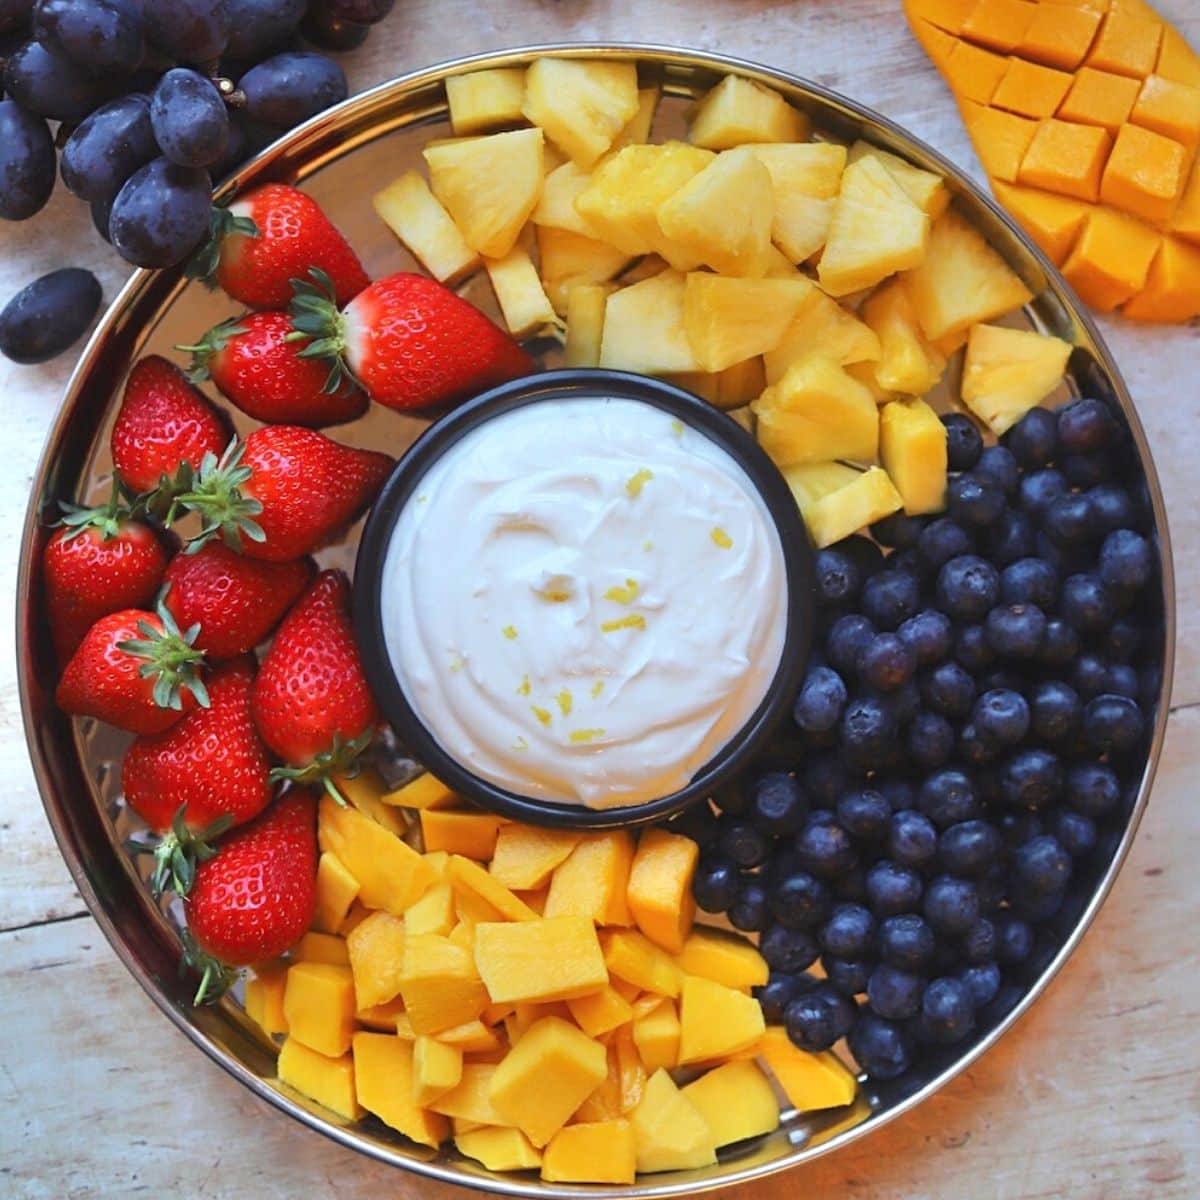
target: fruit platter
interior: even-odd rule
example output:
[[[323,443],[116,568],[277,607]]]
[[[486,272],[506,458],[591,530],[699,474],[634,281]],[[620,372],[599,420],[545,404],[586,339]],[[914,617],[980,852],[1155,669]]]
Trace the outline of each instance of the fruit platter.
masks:
[[[1158,482],[1130,395],[1086,313],[1037,247],[950,164],[879,115],[799,78],[721,56],[651,46],[536,47],[450,63],[395,80],[318,115],[239,169],[219,193],[213,247],[194,270],[135,273],[82,353],[33,486],[18,581],[19,660],[25,726],[47,814],[81,894],[129,970],[182,1033],[258,1096],[340,1143],[420,1174],[505,1195],[673,1195],[749,1181],[831,1151],[919,1103],[987,1050],[1033,1003],[1082,937],[1121,867],[1146,804],[1166,725],[1174,636],[1170,545]],[[119,542],[126,559],[110,587],[103,548]]]

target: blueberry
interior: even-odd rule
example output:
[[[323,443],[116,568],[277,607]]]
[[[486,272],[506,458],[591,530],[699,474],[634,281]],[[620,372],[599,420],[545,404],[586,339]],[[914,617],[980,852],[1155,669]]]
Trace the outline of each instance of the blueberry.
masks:
[[[819,940],[823,949],[829,953],[844,958],[857,958],[869,955],[874,947],[876,926],[874,918],[868,909],[861,905],[852,903],[842,903],[837,905],[819,932]]]
[[[793,706],[793,716],[796,724],[802,731],[821,733],[829,731],[837,725],[847,700],[847,689],[840,675],[830,667],[817,666],[810,669]]]
[[[1080,644],[1078,634],[1070,623],[1062,618],[1053,616],[1048,619],[1039,655],[1040,661],[1050,666],[1063,666],[1075,659],[1079,652]]]
[[[849,1034],[854,1023],[855,1005],[830,989],[818,988],[793,1000],[785,1010],[785,1023],[789,1038],[800,1049],[815,1052],[827,1050],[839,1040]]]
[[[1048,536],[1061,546],[1069,546],[1088,541],[1094,528],[1090,501],[1085,493],[1068,493],[1056,497],[1042,513],[1042,526]]]
[[[886,799],[877,791],[865,788],[849,792],[838,799],[836,810],[838,823],[853,836],[870,841],[881,839],[886,832],[891,815],[891,809]]]
[[[937,832],[935,826],[924,814],[911,810],[903,810],[892,815],[888,831],[887,850],[893,862],[905,867],[920,868],[932,860],[937,848]]]
[[[1001,572],[1000,595],[1004,604],[1033,604],[1045,611],[1053,608],[1057,600],[1060,581],[1056,569],[1043,559],[1027,556],[1010,564]]]
[[[1069,403],[1057,413],[1057,432],[1060,445],[1066,452],[1081,453],[1104,450],[1116,441],[1119,428],[1108,406],[1100,400],[1092,398],[1082,398]]]
[[[982,737],[973,724],[968,723],[961,728],[958,743],[958,752],[963,761],[972,766],[981,766],[994,760],[999,753],[999,749],[993,742]]]
[[[983,820],[974,819],[950,825],[941,833],[938,844],[938,859],[945,870],[958,876],[974,876],[988,869],[999,857],[1002,851],[1002,841],[999,833],[993,825]]]
[[[1104,648],[1106,656],[1112,663],[1128,663],[1136,653],[1141,644],[1142,638],[1141,630],[1135,622],[1125,617],[1117,617],[1104,634]]]
[[[855,1060],[868,1076],[876,1080],[888,1080],[898,1077],[908,1070],[912,1062],[912,1052],[909,1038],[899,1025],[866,1012],[859,1017],[848,1037],[848,1046]]]
[[[1051,815],[1050,822],[1051,833],[1072,857],[1084,857],[1094,850],[1098,841],[1098,832],[1095,823],[1090,817],[1070,809],[1063,808],[1056,811]]]
[[[980,802],[970,778],[962,771],[955,769],[942,769],[931,774],[922,782],[918,796],[918,808],[940,829],[962,821],[976,818],[979,814]]]
[[[1101,536],[1118,529],[1131,527],[1137,523],[1137,509],[1128,492],[1121,486],[1111,483],[1102,483],[1090,488],[1087,494],[1091,503],[1094,529]]]
[[[1071,669],[1071,682],[1076,691],[1085,699],[1090,699],[1104,692],[1107,686],[1108,676],[1108,667],[1096,654],[1085,653],[1077,656]]]
[[[908,571],[882,571],[867,579],[861,592],[861,606],[864,614],[878,629],[888,631],[894,630],[918,609],[920,597],[920,585],[916,577]]]
[[[738,785],[725,785],[716,791],[712,798],[718,809],[722,814],[730,816],[744,815],[749,811],[751,800],[751,794],[748,788]]]
[[[1023,512],[1039,518],[1054,500],[1069,491],[1069,485],[1061,472],[1051,467],[1025,474],[1019,485],[1018,505]]]
[[[849,765],[869,769],[884,761],[894,742],[895,734],[895,718],[884,702],[876,697],[863,697],[852,700],[846,707],[840,725],[842,756]]]
[[[887,558],[886,566],[887,570],[905,571],[919,579],[926,573],[927,566],[915,546],[894,550]]]
[[[1002,666],[993,666],[978,676],[977,685],[980,692],[995,690],[1009,690],[1022,692],[1026,685],[1026,679],[1018,672],[1008,667]]]
[[[1016,691],[1007,689],[994,689],[984,693],[976,702],[972,712],[972,722],[980,737],[1000,746],[1016,745],[1025,737],[1030,725],[1030,708],[1024,697]]]
[[[997,958],[1000,963],[1007,965],[1016,965],[1026,960],[1032,952],[1034,943],[1033,930],[1027,922],[1017,917],[1003,915],[997,919]]]
[[[925,891],[922,910],[925,917],[936,933],[948,936],[963,936],[980,917],[980,903],[978,891],[974,883],[948,875],[941,875],[932,880]]]
[[[786,928],[782,925],[776,924],[770,926],[760,937],[760,953],[773,970],[791,973],[801,972],[815,961],[820,951],[815,940],[807,931]]]
[[[1102,632],[1112,620],[1115,612],[1112,595],[1099,577],[1090,573],[1080,573],[1068,577],[1063,583],[1060,605],[1062,616],[1082,634]]]
[[[1084,735],[1089,746],[1098,753],[1121,753],[1129,751],[1138,745],[1144,733],[1145,722],[1138,704],[1129,697],[1102,693],[1090,701],[1085,708],[1083,722]]]
[[[934,609],[924,609],[902,623],[897,630],[897,635],[914,654],[918,666],[929,666],[940,662],[949,655],[953,644],[953,625],[946,615]]]
[[[756,828],[768,836],[790,835],[798,831],[808,814],[808,802],[800,783],[791,776],[782,772],[770,772],[758,778],[753,785],[753,795],[750,808],[750,819]]]
[[[918,540],[917,548],[918,554],[930,569],[938,569],[951,559],[970,553],[975,546],[970,534],[961,526],[949,518],[944,517],[935,520],[923,530]]]
[[[858,614],[848,614],[836,619],[826,636],[826,649],[830,664],[839,671],[849,674],[855,671],[859,657],[866,646],[875,635],[875,628],[866,617]]]
[[[830,910],[831,898],[825,885],[806,871],[798,870],[772,883],[768,903],[774,918],[781,926],[791,929],[811,929],[825,919]]]
[[[987,962],[994,958],[997,945],[997,936],[994,923],[989,919],[984,917],[975,923],[964,936],[962,942],[962,952],[967,961],[973,963]]]
[[[884,691],[890,691],[902,685],[912,677],[916,667],[916,656],[900,637],[893,633],[876,634],[865,647],[858,661],[858,672],[863,681],[873,688]]]
[[[1112,476],[1113,465],[1108,455],[1102,451],[1067,453],[1060,458],[1059,467],[1070,484],[1076,487],[1089,488],[1104,482]]]
[[[995,568],[985,560],[975,555],[961,555],[944,564],[939,572],[936,585],[939,603],[949,616],[962,620],[978,619],[994,606],[999,596],[999,576]]]
[[[985,963],[961,968],[955,975],[966,988],[974,1008],[979,1009],[991,1002],[999,992],[1001,976],[998,966],[994,963]]]
[[[1082,703],[1077,693],[1066,683],[1054,679],[1035,684],[1030,696],[1031,728],[1036,736],[1048,742],[1057,743],[1070,738],[1078,729],[1082,715]]]
[[[830,808],[836,803],[837,798],[850,786],[846,770],[837,757],[832,754],[818,754],[806,757],[802,766],[802,788],[814,804]]]
[[[694,805],[668,822],[669,831],[685,835],[697,843],[702,849],[711,846],[715,840],[719,826],[717,817],[706,801]]]
[[[853,843],[848,833],[832,819],[832,814],[813,813],[796,838],[795,846],[801,866],[807,871],[821,879],[832,879],[856,865],[857,858]]]
[[[912,720],[906,732],[908,755],[914,763],[925,769],[932,769],[945,765],[953,755],[956,739],[954,728],[946,718],[934,712],[918,712]]]
[[[759,932],[765,929],[769,922],[768,898],[766,889],[756,880],[751,879],[742,882],[736,899],[728,910],[728,916],[731,924],[736,928],[745,932]]]
[[[943,1044],[952,1044],[960,1041],[969,1034],[974,1026],[974,1005],[971,991],[963,981],[951,975],[932,980],[926,988],[922,1000],[920,1025],[922,1036],[931,1041]]]
[[[951,413],[940,416],[946,431],[947,461],[948,469],[952,471],[968,471],[978,462],[983,449],[982,437],[976,425],[965,414]]]
[[[862,576],[853,557],[835,544],[817,551],[814,560],[814,568],[818,594],[823,602],[833,604],[850,602],[857,594],[862,582]]]
[[[1149,541],[1141,535],[1129,529],[1120,529],[1112,532],[1105,539],[1101,547],[1099,561],[1099,573],[1101,581],[1109,587],[1135,591],[1144,586],[1150,579],[1153,568],[1153,552]]]
[[[1038,813],[1028,810],[1002,812],[998,818],[998,827],[1005,846],[1012,849],[1045,832],[1044,822]]]
[[[921,897],[922,885],[919,875],[913,870],[887,860],[881,860],[868,870],[866,882],[867,895],[872,908],[879,917],[911,911],[915,908]]]
[[[879,546],[869,538],[855,535],[843,539],[836,544],[845,554],[849,555],[858,567],[860,578],[864,580],[883,568],[885,561],[883,553]]]
[[[873,1012],[882,1017],[893,1019],[903,1019],[914,1015],[919,1008],[924,982],[919,974],[894,967],[886,963],[880,963],[872,971],[867,983],[867,1002]]]
[[[1054,836],[1044,835],[1033,839],[1017,848],[1013,855],[1012,870],[1014,887],[1019,891],[1030,890],[1040,893],[1058,892],[1065,888],[1071,873],[1071,857]]]
[[[920,533],[927,523],[926,518],[910,516],[900,511],[881,519],[870,526],[870,532],[879,544],[890,548],[901,549],[915,546]]]
[[[975,698],[975,684],[969,673],[956,662],[945,662],[935,667],[923,676],[920,686],[922,699],[929,708],[951,719],[961,719],[967,715]]]
[[[878,936],[879,955],[884,963],[904,971],[919,973],[927,969],[933,960],[936,944],[933,930],[922,916],[910,913],[888,917],[880,924]]]
[[[1002,794],[1006,803],[1014,806],[1039,809],[1056,800],[1061,793],[1063,785],[1063,772],[1057,756],[1050,751],[1036,748],[1020,750],[1010,756],[1002,769],[1001,780]]]
[[[1012,496],[1018,488],[1020,476],[1019,465],[1011,450],[1007,446],[995,445],[984,449],[974,469],[974,474],[978,477],[987,479],[996,485],[1007,496]]]
[[[962,525],[980,527],[990,526],[1005,508],[1005,497],[1003,491],[987,478],[970,473],[952,477],[946,488],[946,506],[950,517]]]
[[[997,605],[989,611],[984,623],[985,633],[989,644],[996,653],[1006,658],[1031,659],[1038,655],[1045,635],[1047,619],[1041,608],[1033,604],[1017,603]]]
[[[831,955],[826,955],[821,959],[829,983],[839,994],[850,997],[865,993],[870,973],[874,964],[865,960],[844,959]]]
[[[878,694],[887,707],[897,726],[902,726],[913,720],[920,709],[922,702],[920,688],[915,678],[911,678],[894,690]],[[903,765],[902,757],[898,757],[900,749],[894,744],[893,748],[895,761],[890,764],[899,767]]]
[[[995,653],[988,640],[984,626],[980,624],[968,624],[961,627],[956,634],[954,656],[958,663],[968,671],[981,672],[995,661]]]
[[[1027,469],[1032,469],[1045,466],[1054,457],[1058,442],[1058,423],[1054,413],[1042,408],[1032,408],[1004,435],[1004,443],[1011,452],[1019,465]]]
[[[1137,671],[1128,664],[1116,663],[1108,665],[1106,675],[1105,692],[1135,700],[1140,697],[1141,687]]]
[[[1014,509],[1006,509],[988,532],[987,541],[989,556],[996,565],[1005,566],[1032,555],[1036,545],[1036,529],[1029,515]]]
[[[719,852],[741,869],[755,868],[766,860],[770,847],[767,837],[746,819],[725,817],[720,820],[716,844]]]
[[[915,808],[916,794],[912,783],[905,779],[892,777],[875,780],[873,785],[884,796],[893,812]]]
[[[693,882],[693,894],[699,909],[711,913],[725,912],[737,900],[740,887],[740,875],[734,864],[723,858],[705,857],[699,862]]]
[[[788,1004],[796,997],[800,990],[796,976],[784,973],[772,972],[766,984],[762,985],[755,989],[755,995],[759,1002],[765,1020],[774,1024],[781,1023]]]

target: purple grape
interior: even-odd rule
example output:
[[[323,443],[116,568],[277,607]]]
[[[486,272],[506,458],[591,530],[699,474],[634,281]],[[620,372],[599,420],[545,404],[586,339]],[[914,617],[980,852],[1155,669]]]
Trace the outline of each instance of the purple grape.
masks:
[[[300,31],[305,38],[323,49],[338,52],[350,51],[362,45],[369,35],[371,26],[344,20],[335,16],[322,4],[310,4],[307,14],[300,25]]]
[[[12,100],[2,100],[0,104],[0,218],[7,220],[23,220],[32,216],[45,205],[53,190],[55,179],[55,153],[53,140],[45,119],[25,111]]]
[[[181,166],[203,168],[211,166],[222,158],[229,140],[229,121],[225,104],[220,92],[210,79],[189,68],[175,68],[163,76],[151,99],[150,118],[155,138],[164,156]]]
[[[384,19],[393,9],[395,0],[323,0],[323,5],[334,18],[363,25],[373,25]]]
[[[244,94],[246,115],[251,119],[280,129],[289,129],[321,111],[344,100],[349,93],[345,74],[336,63],[322,55],[310,52],[287,52],[266,60],[246,73],[239,82],[239,90]]]
[[[93,73],[114,72],[128,74],[139,66],[144,53],[142,13],[135,0],[37,0],[33,12],[33,32],[38,41],[63,55],[79,66]]]
[[[270,52],[281,49],[298,27],[304,15],[306,6],[305,0],[226,0],[226,8],[229,16],[230,32],[226,53],[229,58],[249,63],[260,59]]]
[[[134,93],[109,102],[91,113],[73,132],[63,148],[60,169],[64,184],[73,194],[90,203],[101,202],[110,205],[123,184],[136,170],[159,154],[151,125],[149,98],[142,94]]]
[[[6,59],[3,78],[3,90],[27,111],[50,119],[69,122],[79,121],[115,93],[113,81],[91,76],[68,58],[31,40]]]
[[[205,65],[216,62],[225,51],[231,35],[231,23],[226,0],[144,0],[144,20],[147,39],[166,54],[180,61]]]
[[[112,205],[115,196],[111,200],[93,202],[89,206],[90,213],[93,224],[100,236],[107,242],[111,243],[109,231],[109,223]]]
[[[138,170],[124,185],[115,199],[109,221],[110,236],[114,246],[128,262],[141,267],[170,267],[183,261],[208,233],[211,207],[211,181],[206,171],[179,166],[160,156]]]
[[[65,350],[81,336],[93,319],[102,299],[100,284],[88,270],[70,268],[51,272],[23,288],[0,312],[0,352],[17,363],[29,364],[47,361]]]

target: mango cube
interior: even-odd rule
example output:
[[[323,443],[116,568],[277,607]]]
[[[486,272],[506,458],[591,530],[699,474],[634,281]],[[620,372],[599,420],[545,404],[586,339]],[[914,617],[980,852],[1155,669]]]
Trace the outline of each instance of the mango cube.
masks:
[[[902,280],[893,280],[880,287],[867,299],[862,308],[863,319],[879,338],[881,357],[873,368],[873,375],[879,386],[886,391],[918,396],[926,394],[936,384],[944,367],[944,359],[925,342],[909,292]]]
[[[316,897],[312,927],[326,933],[337,933],[359,891],[359,883],[336,855],[326,851],[319,856],[316,879]]]
[[[1017,49],[1022,56],[1044,64],[1066,70],[1073,70],[1079,66],[1091,45],[1102,16],[1100,12],[1083,6],[1075,7],[1041,4],[1037,9]]]
[[[828,495],[848,487],[862,477],[863,472],[845,464],[834,462],[802,464],[783,469],[783,475],[803,515],[813,505]],[[689,973],[715,977],[706,971],[689,971]],[[718,978],[718,982],[725,982],[732,986],[737,986],[728,980]]]
[[[540,888],[547,882],[555,868],[567,858],[583,836],[576,831],[551,829],[517,823],[509,823],[500,826],[489,868],[491,875],[499,882],[510,889],[522,891]]]
[[[1005,74],[992,97],[991,106],[1030,118],[1039,119],[1051,117],[1057,112],[1072,83],[1072,76],[1068,73],[1013,57]]]
[[[792,1106],[802,1113],[843,1106],[852,1103],[857,1093],[857,1082],[852,1072],[831,1052],[815,1054],[801,1050],[793,1044],[782,1026],[769,1026],[759,1044],[758,1052],[783,1090]]]
[[[478,1056],[488,1054],[495,1051],[503,1051],[503,1043],[495,1031],[483,1022],[483,1013],[480,1018],[474,1019],[441,1031],[432,1036],[439,1042],[451,1047],[455,1047],[464,1054],[471,1054],[474,1061],[480,1061]]]
[[[505,822],[504,818],[488,812],[437,809],[423,811],[420,816],[423,841],[427,852],[442,850],[484,862],[490,859],[494,850],[499,829]]]
[[[1040,123],[1018,171],[1017,182],[1023,185],[1040,188],[1092,202],[1099,200],[1101,179],[1112,142],[1107,130],[1097,126],[1076,124],[1056,119],[1048,119]]]
[[[632,1019],[633,1008],[610,984],[586,996],[568,1000],[567,1005],[571,1016],[583,1031],[590,1036],[598,1038]]]
[[[288,1027],[283,1005],[286,983],[287,968],[281,964],[257,964],[246,984],[244,1003],[246,1013],[268,1036],[287,1033]]]
[[[684,974],[704,977],[740,991],[747,991],[751,988],[766,983],[769,977],[769,967],[756,946],[747,939],[737,934],[705,926],[699,926],[694,928],[685,940],[682,948],[675,958],[676,965]]]
[[[330,1058],[337,1058],[349,1050],[356,1008],[353,979],[349,968],[330,964],[301,962],[289,967],[284,995],[284,1014],[288,1024],[289,1037]]]
[[[636,1145],[637,1170],[646,1173],[699,1168],[716,1162],[714,1137],[704,1117],[679,1089],[665,1070],[659,1069],[652,1074],[646,1084],[642,1099],[630,1117]]]
[[[1007,58],[969,43],[957,41],[939,65],[952,89],[957,96],[975,101],[981,104],[989,104],[994,93],[1007,69]]]
[[[429,772],[425,772],[398,788],[386,793],[382,798],[384,803],[390,806],[418,809],[453,807],[460,802],[454,792]]]
[[[814,285],[804,279],[742,279],[725,277],[705,272],[692,272],[687,275],[684,299],[684,326],[690,347],[703,372],[715,373],[776,348]]]
[[[616,1052],[620,1090],[620,1105],[622,1113],[629,1113],[641,1102],[647,1080],[647,1072],[642,1062],[632,1035],[632,1028],[626,1024],[613,1032],[612,1039]]]
[[[454,893],[450,883],[441,880],[429,888],[425,895],[406,911],[403,919],[405,934],[435,934],[446,936],[451,932],[457,922]]]
[[[623,288],[608,297],[600,352],[600,367],[646,374],[666,374],[698,370],[699,366],[686,335],[684,324],[685,279],[682,274],[670,270]]]
[[[604,154],[639,110],[636,66],[630,62],[609,62],[545,58],[536,60],[526,72],[523,114],[573,160],[584,167],[590,166]]]
[[[384,801],[386,786],[378,772],[370,768],[364,768],[356,774],[340,773],[333,777],[333,783],[345,800],[362,815],[372,820],[397,837],[404,838],[408,831],[408,824],[405,818]]]
[[[392,1000],[400,991],[406,932],[405,920],[382,911],[372,913],[350,933],[347,939],[348,956],[353,977],[357,1008],[366,1009]]]
[[[1133,320],[1181,322],[1200,314],[1200,249],[1174,238],[1164,237],[1152,264],[1144,288],[1122,308],[1123,314]]]
[[[585,835],[567,858],[553,873],[544,916],[580,915],[589,917],[598,924],[627,926],[633,923],[627,900],[627,889],[634,852],[634,844],[628,832],[623,829],[604,833]]]
[[[1028,0],[978,0],[960,28],[963,37],[998,50],[1009,51],[1020,45],[1034,17],[1036,5]]]
[[[632,1034],[639,1055],[647,1071],[653,1072],[663,1068],[673,1068],[678,1064],[681,1029],[678,1013],[674,1002],[669,999],[660,999],[650,1012],[634,1020]]]
[[[311,931],[304,934],[292,951],[292,957],[297,961],[326,963],[345,966],[349,966],[349,958],[346,941],[340,936]]]
[[[603,285],[577,284],[567,291],[566,308],[566,334],[564,344],[564,367],[599,367],[608,293],[610,289]]]
[[[412,1100],[419,1107],[423,1108],[454,1087],[461,1081],[463,1065],[463,1050],[442,1040],[436,1040],[426,1035],[418,1035],[411,1048]]]
[[[573,1124],[560,1129],[544,1148],[541,1169],[541,1179],[553,1182],[632,1184],[636,1173],[636,1147],[630,1123],[622,1118],[608,1121]]]
[[[425,269],[440,282],[452,283],[470,273],[479,263],[479,256],[467,243],[447,211],[433,194],[423,177],[417,171],[409,171],[375,195],[372,202],[376,212]]]
[[[457,137],[475,134],[501,126],[521,122],[525,89],[525,71],[520,68],[496,68],[449,76],[445,83],[451,124]]]
[[[428,1112],[414,1100],[415,1070],[413,1045],[397,1037],[384,1033],[358,1032],[353,1037],[354,1074],[359,1104],[385,1123],[419,1144],[436,1147],[449,1135],[448,1123],[444,1117]]]
[[[779,1124],[779,1110],[774,1091],[760,1068],[753,1061],[734,1061],[717,1067],[682,1089],[682,1094],[704,1118],[717,1148],[773,1131]]]
[[[1061,265],[1069,253],[1090,209],[1085,203],[1032,189],[1011,186],[997,181],[993,185],[997,198],[1019,222],[1048,257],[1057,265]]]
[[[426,934],[405,938],[402,958],[400,991],[414,1031],[418,1034],[433,1034],[478,1017],[489,1002],[489,997],[469,951],[438,935]]]
[[[695,909],[691,886],[699,851],[694,840],[652,827],[641,835],[632,863],[627,890],[629,908],[637,926],[649,939],[672,953],[679,953],[694,921]]]
[[[403,1007],[403,1000],[397,996],[390,1001],[360,1009],[354,1015],[358,1024],[373,1030],[396,1033],[411,1041],[415,1036]]]
[[[1099,32],[1087,58],[1089,65],[1116,73],[1142,78],[1151,73],[1157,60],[1164,25],[1146,6],[1139,10],[1114,4],[1106,14]]]
[[[599,991],[608,981],[608,974],[592,919],[583,915],[562,915],[515,923],[482,923],[475,928],[475,961],[492,1002],[542,1002],[571,999]]]
[[[1021,164],[1037,130],[1038,122],[964,99],[960,103],[960,110],[977,153],[986,171],[993,180],[1011,182],[1016,180]]]
[[[1184,182],[1185,150],[1181,144],[1162,135],[1136,125],[1126,124],[1119,131],[1101,181],[1100,198],[1107,204],[1150,222],[1163,222],[1172,214]]]
[[[847,159],[846,147],[830,143],[786,143],[751,146],[753,153],[766,168],[771,179],[774,201],[771,238],[792,263],[805,262],[825,244],[836,198]]]
[[[679,1065],[728,1056],[754,1045],[761,1036],[765,1026],[760,1005],[756,999],[702,977],[684,976],[681,991]]]
[[[1200,87],[1200,58],[1177,29],[1168,24],[1164,26],[1155,69],[1157,74],[1173,81],[1184,83],[1193,86]]]
[[[1061,339],[1030,331],[980,324],[971,329],[962,376],[961,393],[964,404],[999,436],[1013,426],[1024,414],[1043,400],[1061,384],[1071,349],[1070,345]]]
[[[1084,67],[1074,77],[1070,90],[1060,106],[1057,114],[1060,120],[1103,127],[1114,134],[1128,120],[1140,90],[1139,80],[1098,70],[1092,67]]]
[[[976,6],[978,0],[905,0],[905,7],[910,18],[916,17],[925,23],[954,35],[960,34],[966,21]]]
[[[509,1127],[484,1127],[456,1134],[454,1141],[459,1152],[467,1157],[475,1159],[488,1169],[494,1171],[532,1170],[541,1167],[542,1153],[534,1147],[520,1130]]]
[[[430,1103],[430,1110],[455,1119],[457,1133],[459,1121],[481,1126],[501,1126],[511,1124],[493,1104],[490,1097],[492,1083],[498,1065],[487,1063],[464,1063],[460,1083]]]
[[[810,536],[818,549],[828,546],[902,508],[903,500],[885,470],[871,466],[867,471],[856,474],[851,482],[800,509]]]
[[[447,877],[456,890],[472,893],[506,918],[513,921],[536,920],[538,915],[477,863],[458,855],[451,855],[447,871]]]
[[[674,997],[679,995],[681,984],[680,972],[668,954],[640,933],[630,930],[611,930],[601,934],[601,944],[607,969],[614,976],[641,989],[658,995]]]
[[[1143,81],[1131,118],[1133,124],[1149,129],[1188,146],[1194,145],[1200,137],[1200,86],[1178,82],[1153,73]]]
[[[1072,252],[1062,267],[1062,273],[1085,302],[1100,311],[1110,310],[1139,292],[1144,285],[1161,240],[1158,232],[1132,217],[1106,208],[1097,208],[1090,213]]]
[[[276,1069],[279,1080],[301,1094],[315,1101],[347,1121],[357,1120],[364,1114],[356,1095],[354,1059],[348,1053],[335,1058],[326,1057],[290,1036],[283,1044],[278,1055]]]
[[[689,137],[693,144],[715,150],[724,150],[750,143],[800,142],[805,140],[809,131],[809,121],[770,88],[738,76],[731,75],[726,77],[701,100],[692,118]]]
[[[922,515],[937,512],[944,508],[947,477],[947,430],[932,408],[922,400],[915,399],[895,401],[884,406],[880,415],[880,446],[883,465],[904,502],[904,511],[910,515]]]
[[[845,365],[858,362],[879,360],[881,353],[880,341],[875,332],[844,307],[818,287],[813,286],[777,347],[763,355],[766,381],[773,384],[778,382],[792,364],[816,352]]]

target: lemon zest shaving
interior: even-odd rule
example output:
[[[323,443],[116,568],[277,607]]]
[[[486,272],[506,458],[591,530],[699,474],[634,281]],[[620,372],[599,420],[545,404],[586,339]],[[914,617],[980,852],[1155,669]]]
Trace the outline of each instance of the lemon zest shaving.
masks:
[[[597,680],[592,686],[590,693],[592,699],[598,699],[604,688],[604,680]]]
[[[671,430],[676,437],[682,437],[685,428],[682,422],[676,419],[671,422]]]
[[[515,640],[518,636],[517,629],[511,624],[504,627],[501,632],[506,639],[511,640]]]
[[[603,598],[616,603],[625,605],[632,604],[639,594],[639,586],[635,579],[627,579],[624,586],[615,585],[606,591]]]
[[[588,743],[596,739],[604,736],[605,730],[601,728],[592,728],[590,729],[581,729],[573,731],[569,734],[569,742],[579,744]]]
[[[654,478],[653,472],[643,467],[633,474],[627,481],[625,485],[626,494],[632,499],[637,497],[641,492],[646,482]]]
[[[561,712],[564,717],[568,716],[572,710],[573,704],[573,697],[569,690],[564,689],[557,694],[556,700]]]
[[[537,705],[532,705],[531,708],[538,721],[544,726],[550,726],[552,719],[552,714],[546,709]]]
[[[613,632],[627,628],[643,630],[646,626],[645,618],[642,614],[634,613],[620,618],[603,622],[600,630],[605,633]]]
[[[712,529],[710,533],[711,540],[719,547],[723,549],[730,549],[733,545],[733,541],[725,530],[718,526]]]
[[[517,689],[517,694],[524,696],[528,696],[531,691],[531,685],[527,673],[523,678],[521,683]]]

